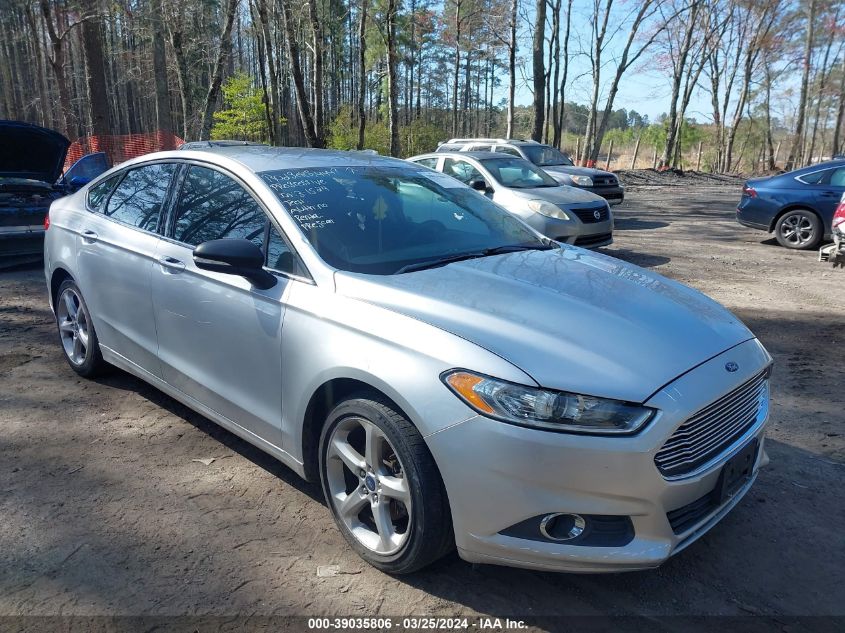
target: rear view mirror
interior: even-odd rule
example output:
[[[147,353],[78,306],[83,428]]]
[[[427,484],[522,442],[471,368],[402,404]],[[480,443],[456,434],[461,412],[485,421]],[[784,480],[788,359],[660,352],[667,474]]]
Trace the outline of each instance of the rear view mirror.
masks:
[[[264,255],[260,248],[250,241],[243,239],[219,239],[205,242],[196,247],[193,252],[193,258],[196,266],[201,269],[216,272],[241,276],[249,280],[255,287],[266,290],[273,287],[276,283],[276,278],[263,268],[264,260]]]

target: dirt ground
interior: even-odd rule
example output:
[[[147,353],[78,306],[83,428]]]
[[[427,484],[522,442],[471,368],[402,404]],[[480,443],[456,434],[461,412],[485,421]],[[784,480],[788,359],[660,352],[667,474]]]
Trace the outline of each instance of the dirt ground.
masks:
[[[741,227],[732,220],[738,187],[715,186],[629,188],[627,203],[616,209],[616,242],[604,251],[696,287],[729,307],[751,327],[775,358],[772,416],[767,443],[771,461],[745,499],[711,533],[655,571],[603,576],[564,575],[469,565],[453,555],[425,572],[399,579],[380,573],[357,559],[335,528],[317,488],[303,482],[274,460],[140,381],[121,372],[93,383],[76,377],[61,357],[46,299],[42,270],[36,267],[0,272],[0,615],[225,615],[234,618],[287,614],[358,616],[392,615],[516,615],[545,629],[541,615],[641,615],[651,631],[663,628],[659,616],[682,615],[790,616],[845,615],[845,363],[845,273],[817,262],[815,252],[788,252],[762,233]],[[318,567],[336,565],[341,574],[319,578]],[[813,621],[801,621],[787,630],[813,630]]]

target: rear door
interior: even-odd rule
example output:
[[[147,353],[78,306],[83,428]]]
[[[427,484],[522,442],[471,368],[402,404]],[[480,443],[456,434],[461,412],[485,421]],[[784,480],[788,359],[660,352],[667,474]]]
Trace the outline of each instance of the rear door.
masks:
[[[281,330],[285,307],[283,300],[292,280],[280,274],[275,286],[266,290],[255,288],[244,277],[201,270],[194,263],[192,250],[207,240],[237,238],[251,240],[271,255],[268,270],[295,273],[298,261],[256,197],[234,176],[209,166],[191,164],[186,167],[169,222],[167,237],[161,243],[153,270],[152,289],[163,378],[174,388],[257,436],[277,446],[281,445]]]
[[[89,307],[101,346],[154,375],[160,377],[155,324],[151,294],[150,277],[160,238],[158,234],[177,164],[171,162],[158,162],[128,169],[97,185],[88,192],[88,213],[81,228],[77,262],[77,282]]]

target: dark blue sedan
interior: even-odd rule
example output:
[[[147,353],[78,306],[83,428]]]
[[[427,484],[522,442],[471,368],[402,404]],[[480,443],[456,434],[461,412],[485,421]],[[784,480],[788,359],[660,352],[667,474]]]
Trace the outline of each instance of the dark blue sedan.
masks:
[[[845,160],[834,160],[771,177],[749,179],[743,186],[742,197],[737,208],[737,221],[745,226],[774,233],[778,242],[787,248],[807,250],[816,248],[821,241],[830,237],[832,219],[839,201],[845,191]]]

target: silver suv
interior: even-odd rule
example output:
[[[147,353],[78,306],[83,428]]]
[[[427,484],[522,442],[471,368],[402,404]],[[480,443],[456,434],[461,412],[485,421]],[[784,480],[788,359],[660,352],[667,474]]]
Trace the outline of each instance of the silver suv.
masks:
[[[438,146],[436,152],[453,151],[489,151],[500,152],[523,158],[542,168],[560,183],[580,188],[603,197],[612,205],[621,204],[624,200],[624,190],[614,173],[593,168],[576,166],[568,155],[549,145],[541,144],[531,140],[524,140],[496,138],[454,138]]]

